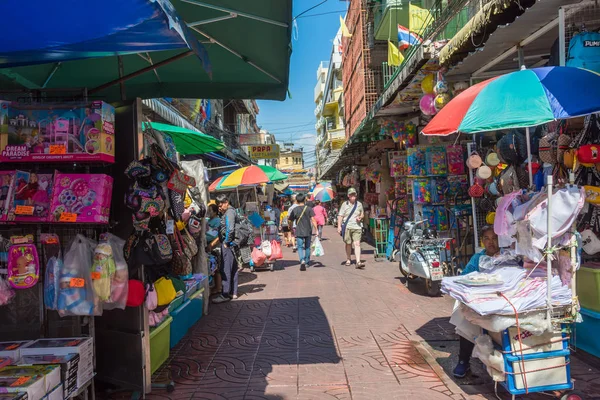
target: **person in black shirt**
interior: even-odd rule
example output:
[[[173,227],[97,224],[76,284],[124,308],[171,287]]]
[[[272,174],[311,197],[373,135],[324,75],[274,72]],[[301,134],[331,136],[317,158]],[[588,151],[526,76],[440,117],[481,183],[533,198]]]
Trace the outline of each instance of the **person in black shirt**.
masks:
[[[297,204],[288,217],[290,223],[295,221],[296,225],[296,242],[301,265],[300,270],[305,272],[306,268],[306,264],[310,263],[311,238],[317,231],[317,226],[313,209],[305,204],[305,194],[298,194],[296,198]]]

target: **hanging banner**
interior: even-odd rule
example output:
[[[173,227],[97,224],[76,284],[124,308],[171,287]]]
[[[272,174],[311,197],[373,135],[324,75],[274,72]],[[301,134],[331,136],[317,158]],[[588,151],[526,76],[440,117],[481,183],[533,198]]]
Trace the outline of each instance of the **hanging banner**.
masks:
[[[250,158],[255,159],[278,159],[280,154],[280,150],[279,145],[275,144],[271,144],[269,145],[262,145],[248,146],[249,154]]]

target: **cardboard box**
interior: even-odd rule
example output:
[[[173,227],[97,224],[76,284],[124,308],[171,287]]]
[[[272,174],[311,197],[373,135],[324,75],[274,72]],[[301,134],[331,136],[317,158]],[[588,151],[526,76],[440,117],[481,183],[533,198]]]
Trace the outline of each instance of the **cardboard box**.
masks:
[[[32,172],[16,170],[14,174],[12,186],[8,200],[6,220],[20,222],[44,222],[48,221],[50,214],[50,208],[52,197],[52,190],[54,181],[53,174],[41,174]]]
[[[27,394],[25,393],[0,393],[0,400],[28,400],[27,398]]]
[[[82,387],[92,378],[94,373],[93,366],[93,339],[85,337],[83,338],[68,338],[46,339],[40,339],[33,342],[21,349],[21,356],[38,355],[66,355],[76,353],[80,357],[77,370],[77,389]]]
[[[20,366],[10,366],[0,369],[0,377],[21,377],[38,376],[43,378],[44,384],[44,392],[48,393],[61,383],[61,378],[60,367],[57,365],[48,365],[26,366]]]
[[[113,107],[101,101],[96,101],[90,104],[82,104],[78,107],[70,105],[47,107],[26,105],[7,102],[2,102],[0,106],[0,162],[114,162],[115,111]]]
[[[43,399],[44,400],[64,400],[64,391],[63,386],[61,383],[46,395]]]
[[[23,376],[19,377],[0,377],[0,393],[25,393],[28,400],[41,400],[46,394],[44,387],[44,377],[38,376]]]
[[[11,341],[9,342],[0,342],[0,357],[9,358],[16,362],[21,356],[21,348],[28,344],[32,343],[32,341]]]
[[[33,355],[23,356],[19,361],[18,365],[59,365],[61,372],[61,381],[63,382],[64,398],[68,397],[77,390],[77,376],[80,357],[76,352],[72,354],[62,355]]]

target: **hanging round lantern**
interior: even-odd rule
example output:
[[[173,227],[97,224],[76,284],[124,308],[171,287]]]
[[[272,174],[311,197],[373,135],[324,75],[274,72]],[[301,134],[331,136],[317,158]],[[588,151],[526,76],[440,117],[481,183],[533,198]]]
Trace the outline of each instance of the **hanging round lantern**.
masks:
[[[449,89],[448,84],[445,80],[438,80],[435,85],[434,89],[434,93],[437,95],[448,93]]]
[[[424,94],[432,94],[434,90],[435,81],[434,76],[433,74],[426,74],[421,83],[421,88]]]
[[[436,96],[434,100],[434,104],[435,110],[439,112],[451,99],[451,96],[447,93],[441,93]]]
[[[432,116],[436,114],[437,111],[436,111],[434,103],[435,95],[432,93],[428,94],[425,94],[420,100],[419,106],[422,113],[428,116]]]

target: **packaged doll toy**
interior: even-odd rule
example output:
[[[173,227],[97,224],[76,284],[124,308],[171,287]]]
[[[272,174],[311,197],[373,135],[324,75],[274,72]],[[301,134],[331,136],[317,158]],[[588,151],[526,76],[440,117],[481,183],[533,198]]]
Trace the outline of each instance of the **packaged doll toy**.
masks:
[[[13,288],[18,289],[27,289],[32,287],[39,281],[39,260],[37,250],[34,244],[33,235],[27,235],[25,236],[17,236],[11,237],[11,245],[8,252],[8,281]]]
[[[13,179],[14,179],[15,171],[0,171],[0,221],[6,220],[9,209],[10,201],[12,197]]]
[[[54,178],[54,189],[52,198],[51,215],[51,220],[55,222],[100,223],[107,224],[109,219],[111,201],[113,178],[107,175],[101,174],[68,174],[56,172]]]
[[[90,104],[82,104],[78,107],[72,104],[54,105],[50,108],[44,108],[38,105],[34,106],[8,102],[1,103],[0,112],[0,162],[89,162],[93,161],[114,162],[114,152],[115,118],[114,107],[98,100]]]
[[[9,207],[8,220],[14,221],[33,222],[45,222],[48,220],[53,186],[53,174],[41,174],[30,172],[16,170],[13,180],[13,185],[11,191],[11,198]]]

